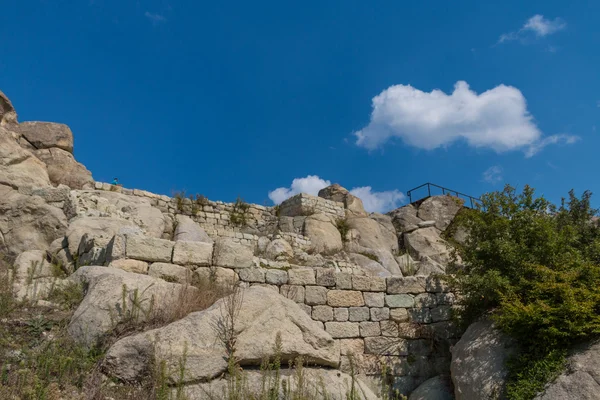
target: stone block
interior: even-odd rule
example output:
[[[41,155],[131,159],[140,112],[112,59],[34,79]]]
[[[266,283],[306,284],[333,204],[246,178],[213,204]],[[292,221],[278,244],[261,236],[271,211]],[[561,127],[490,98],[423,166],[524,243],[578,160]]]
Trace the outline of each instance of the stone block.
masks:
[[[280,289],[280,294],[285,297],[294,301],[297,303],[304,303],[305,297],[305,289],[303,286],[289,285],[282,285]]]
[[[352,289],[352,275],[348,273],[344,273],[343,272],[339,273],[335,273],[335,283],[336,289],[344,290],[348,290]]]
[[[298,304],[298,305],[308,316],[312,318],[312,307],[309,306],[305,304]]]
[[[384,307],[385,303],[384,298],[384,293],[378,292],[363,292],[363,297],[365,301],[365,305],[369,307]]]
[[[389,312],[389,308],[385,307],[381,307],[383,308],[371,308],[370,311],[370,319],[373,321],[381,321],[388,320],[389,318],[390,313]]]
[[[249,268],[254,266],[254,260],[253,251],[250,247],[237,242],[233,239],[229,238],[220,238],[214,243],[213,260],[213,265],[228,268]]]
[[[266,270],[261,268],[243,268],[238,271],[238,274],[241,281],[253,283],[265,283]]]
[[[315,320],[325,322],[331,321],[334,319],[333,316],[333,309],[328,306],[319,305],[312,307],[312,318]]]
[[[363,321],[365,322],[360,322],[360,333],[362,337],[370,337],[379,336],[381,335],[381,331],[380,327],[379,322]]]
[[[438,293],[449,292],[450,288],[449,284],[444,280],[439,277],[431,276],[426,278],[426,288],[427,292],[434,293]]]
[[[173,253],[173,263],[181,265],[209,266],[212,261],[213,245],[212,243],[185,241],[177,241],[174,246]]]
[[[357,322],[364,321],[368,321],[370,317],[369,308],[367,307],[349,307],[349,321]]]
[[[403,322],[398,324],[398,336],[402,338],[409,339],[417,339],[421,337],[423,333],[420,325],[418,324],[407,322]]]
[[[437,293],[436,296],[436,300],[438,305],[452,305],[454,304],[456,299],[454,294],[452,293]]]
[[[422,323],[430,323],[432,322],[431,313],[429,308],[415,308],[407,310],[409,314],[411,322]]]
[[[318,286],[332,287],[336,285],[335,270],[331,268],[322,268],[316,270],[316,282]]]
[[[177,283],[186,284],[191,282],[192,272],[191,270],[185,267],[173,264],[167,263],[152,263],[148,270],[148,275],[162,279],[169,282],[173,282]]]
[[[279,270],[273,270],[269,269],[266,273],[266,281],[267,283],[276,285],[280,286],[284,284],[288,283],[288,275],[287,271]]]
[[[132,235],[126,235],[126,254],[128,258],[145,261],[154,262],[162,262],[171,263],[173,251],[174,242],[162,239]]]
[[[415,303],[415,307],[430,307],[428,308],[435,307],[437,304],[437,298],[435,294],[429,293],[424,293],[417,295],[414,299]]]
[[[404,322],[409,320],[409,316],[407,310],[403,308],[394,308],[390,309],[390,319],[395,321],[398,322]]]
[[[452,315],[452,306],[448,305],[443,305],[431,309],[430,311],[432,322],[436,322],[447,321],[451,319]]]
[[[385,295],[385,302],[386,306],[393,308],[409,308],[414,307],[415,302],[413,296],[406,294],[398,294],[394,295]]]
[[[381,277],[374,276],[370,276],[352,275],[352,286],[354,290],[366,291],[377,292],[386,292],[386,279]]]
[[[315,285],[316,283],[315,273],[314,269],[310,268],[296,268],[298,269],[293,268],[288,271],[288,279],[289,284],[294,285]]]
[[[305,303],[309,305],[322,305],[327,304],[327,288],[319,286],[307,286],[305,289]]]
[[[406,340],[399,338],[386,337],[382,336],[370,337],[365,338],[365,353],[369,354],[399,356],[408,356],[408,344]]]
[[[148,263],[143,261],[131,259],[119,259],[113,261],[109,263],[108,267],[121,269],[125,271],[141,274],[146,274],[148,270]]]
[[[348,321],[349,317],[349,309],[347,308],[334,308],[334,320],[339,322],[343,322]]]
[[[363,297],[362,292],[358,291],[344,290],[329,290],[327,294],[327,302],[329,306],[336,307],[359,307],[364,306],[364,301]]]
[[[403,294],[407,293],[414,294],[425,293],[425,277],[407,276],[409,277],[387,277],[387,294]]]
[[[326,322],[325,325],[326,330],[334,339],[341,338],[356,338],[360,336],[359,328],[359,324],[355,322]]]
[[[198,267],[193,274],[193,278],[201,287],[205,285],[209,287],[215,285],[225,288],[231,288],[239,279],[235,271],[227,268],[215,267]]]
[[[398,323],[394,321],[390,320],[385,320],[387,321],[381,321],[379,322],[382,336],[395,337],[399,337],[399,334]]]
[[[364,343],[363,339],[340,339],[340,345],[341,355],[359,355],[364,353]]]
[[[126,256],[126,239],[125,235],[117,234],[110,241],[107,246],[106,255],[106,260],[109,264],[112,261],[125,258]]]

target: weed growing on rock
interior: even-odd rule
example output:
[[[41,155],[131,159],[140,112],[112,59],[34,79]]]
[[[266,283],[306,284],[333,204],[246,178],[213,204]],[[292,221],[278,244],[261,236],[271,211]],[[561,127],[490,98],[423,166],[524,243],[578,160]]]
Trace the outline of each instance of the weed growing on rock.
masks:
[[[346,218],[341,218],[343,219],[338,219],[336,222],[336,227],[338,230],[341,236],[343,242],[345,242],[348,240],[347,236],[350,229],[350,227]]]
[[[249,204],[245,202],[238,196],[235,203],[234,202],[233,208],[230,214],[230,220],[232,224],[242,227],[248,225],[248,214],[250,206]]]

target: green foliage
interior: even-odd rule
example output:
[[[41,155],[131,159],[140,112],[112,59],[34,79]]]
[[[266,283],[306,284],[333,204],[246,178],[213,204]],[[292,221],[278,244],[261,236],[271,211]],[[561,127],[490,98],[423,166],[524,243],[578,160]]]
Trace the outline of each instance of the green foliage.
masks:
[[[380,262],[379,258],[375,255],[370,253],[364,252],[360,252],[357,254],[359,254],[372,260],[379,263]]]
[[[59,285],[49,294],[49,300],[60,305],[65,309],[69,310],[73,310],[80,304],[83,299],[84,295],[83,290],[83,285],[73,282],[66,282],[65,284]]]
[[[530,399],[560,368],[566,350],[579,341],[592,339],[600,335],[600,227],[594,218],[598,212],[590,206],[591,192],[586,192],[578,199],[572,190],[558,208],[542,197],[536,198],[533,189],[527,185],[519,195],[510,185],[502,191],[483,195],[481,210],[471,210],[461,213],[455,222],[465,227],[470,234],[465,244],[457,248],[464,265],[453,280],[455,287],[462,295],[459,317],[464,326],[489,313],[500,329],[517,340],[522,351],[518,359],[511,362],[508,389],[514,399]]]

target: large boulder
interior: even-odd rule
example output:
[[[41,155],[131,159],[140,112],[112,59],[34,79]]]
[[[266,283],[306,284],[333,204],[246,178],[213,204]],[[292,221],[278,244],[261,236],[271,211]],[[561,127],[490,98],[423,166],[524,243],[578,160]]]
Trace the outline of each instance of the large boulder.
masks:
[[[153,361],[150,355],[154,354],[155,359],[165,361],[172,381],[178,381],[175,366],[185,360],[184,384],[211,380],[227,371],[227,351],[224,343],[228,337],[224,330],[233,314],[236,360],[243,366],[260,364],[264,357],[272,357],[275,352],[277,335],[281,338],[280,354],[283,365],[301,355],[308,364],[337,367],[340,360],[340,347],[318,322],[312,320],[299,305],[268,288],[255,286],[234,293],[230,297],[222,299],[206,310],[193,313],[164,327],[121,339],[108,350],[105,363],[106,368],[113,376],[126,381],[135,381],[140,379]]]
[[[361,199],[349,193],[349,191],[338,184],[334,184],[322,189],[318,193],[319,197],[334,201],[343,203],[346,210],[347,216],[352,217],[367,216],[368,214],[365,210]]]
[[[362,382],[340,371],[316,368],[304,368],[302,370],[304,382],[305,394],[314,394],[316,399],[343,400],[351,399],[356,400],[375,400],[379,398]],[[226,377],[206,383],[202,383],[185,386],[183,392],[188,400],[202,400],[206,399],[221,400],[231,399],[229,389],[230,378]],[[265,393],[265,381],[267,390],[275,385],[275,372],[262,372],[249,370],[243,372],[243,379],[244,383],[241,389],[245,395],[252,395],[257,396],[247,398],[263,398],[258,395]],[[294,370],[284,369],[279,372],[280,376],[278,399],[288,398],[284,393],[284,388],[288,387],[293,394],[297,389],[299,394],[303,392],[298,387],[298,377]],[[354,394],[350,395],[354,381]],[[307,398],[300,394],[297,398]],[[273,385],[268,387],[269,382]]]
[[[71,221],[65,235],[67,239],[68,248],[70,255],[80,255],[80,250],[84,252],[89,251],[90,243],[93,243],[91,247],[102,247],[106,248],[113,237],[118,234],[133,233],[142,234],[142,230],[130,221],[118,218],[88,217],[80,217]],[[82,246],[82,240],[85,236],[85,242]]]
[[[128,220],[142,229],[148,236],[160,238],[165,230],[166,220],[164,216],[158,208],[152,206],[150,199],[144,197],[130,196],[115,192],[105,191],[73,191],[67,207],[69,218],[77,216],[92,217],[109,217]]]
[[[55,185],[63,184],[73,189],[93,189],[94,183],[91,172],[82,164],[76,161],[71,153],[59,148],[44,149],[36,150],[35,155],[45,163],[50,181]]]
[[[16,189],[23,187],[37,187],[50,186],[50,182],[45,164],[36,157],[29,151],[21,147],[17,142],[13,134],[0,126],[0,185],[7,185]]]
[[[448,377],[437,376],[427,380],[417,387],[409,396],[408,400],[453,400],[454,396],[452,392],[452,385]]]
[[[15,124],[17,123],[17,114],[11,102],[5,94],[0,90],[0,125],[4,125]]]
[[[351,261],[361,267],[361,268],[368,275],[383,277],[387,277],[392,275],[389,271],[384,268],[379,262],[375,260],[377,257],[368,253],[358,254],[360,253],[350,253],[349,257]]]
[[[73,135],[69,127],[65,124],[46,122],[24,122],[19,124],[15,130],[20,134],[32,145],[37,149],[43,149],[58,148],[71,153],[73,152]]]
[[[93,345],[105,335],[110,333],[120,322],[126,321],[130,323],[142,323],[156,316],[164,315],[166,316],[181,304],[182,296],[198,290],[196,288],[168,282],[161,279],[109,267],[87,266],[78,269],[69,279],[83,284],[87,287],[84,299],[75,312],[69,324],[68,329],[69,335],[79,343],[89,346]]]
[[[478,321],[469,326],[461,338],[452,349],[451,374],[456,400],[468,400],[499,399],[504,398],[505,383],[508,372],[506,366],[506,361],[517,352],[516,343],[496,329],[491,321]]]
[[[174,241],[189,241],[198,242],[213,243],[213,241],[203,228],[189,217],[184,215],[178,214],[176,217],[176,225],[174,235]]]
[[[377,250],[386,250],[392,252],[396,251],[398,248],[398,241],[395,230],[391,224],[391,220],[386,220],[383,215],[379,214],[374,218],[365,217],[359,218],[348,218],[347,223],[350,228],[358,231],[358,243],[362,246]]]
[[[215,242],[213,254],[213,265],[228,268],[248,268],[254,266],[254,256],[253,251],[250,247],[237,242],[230,238],[220,238]]]
[[[304,236],[307,236],[311,242],[311,249],[317,253],[335,253],[341,251],[343,247],[343,244],[341,235],[335,224],[333,218],[324,214],[318,213],[307,217],[304,222]]]
[[[419,229],[410,233],[404,234],[404,244],[407,250],[412,257],[420,261],[424,257],[428,257],[445,267],[451,261],[451,247],[445,240],[441,238],[438,230],[434,227],[429,227],[425,228]]]
[[[444,195],[442,196],[437,196],[429,197],[420,204],[418,210],[418,217],[425,221],[432,220],[436,221],[434,226],[443,231],[448,227],[458,212],[462,207],[462,200],[456,197],[448,195]]]
[[[411,203],[407,205],[389,212],[388,215],[391,217],[393,225],[398,233],[399,234],[412,231],[418,228],[418,225],[424,221],[416,215],[418,211]]]
[[[280,261],[287,261],[293,257],[294,253],[292,246],[285,240],[280,238],[270,241],[265,250],[266,256],[268,259]]]
[[[30,250],[22,253],[15,260],[12,271],[13,291],[14,295],[17,300],[24,300],[33,301],[47,298],[52,292],[56,288],[63,284],[64,272],[59,267],[48,262],[45,251],[39,250]]]
[[[16,255],[26,250],[46,250],[54,240],[64,236],[67,226],[67,220],[62,210],[47,204],[41,197],[23,195],[6,186],[0,185],[0,248],[4,248],[10,254]]]
[[[560,400],[564,399],[595,400],[600,399],[600,342],[579,345],[568,358],[566,370],[546,387],[544,391],[537,396],[535,400]]]

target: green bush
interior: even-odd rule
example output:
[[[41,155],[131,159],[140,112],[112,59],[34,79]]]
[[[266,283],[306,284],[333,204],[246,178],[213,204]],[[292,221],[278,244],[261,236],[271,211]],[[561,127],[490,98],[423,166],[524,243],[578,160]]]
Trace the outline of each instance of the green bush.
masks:
[[[467,229],[470,234],[466,242],[457,249],[464,265],[453,279],[453,283],[462,296],[459,318],[464,327],[486,313],[495,321],[500,329],[517,340],[522,352],[509,366],[508,398],[529,399],[560,371],[567,350],[577,342],[591,339],[600,336],[600,228],[595,218],[597,211],[590,206],[591,193],[586,191],[579,199],[571,190],[568,201],[564,199],[558,208],[542,197],[534,197],[534,190],[527,185],[519,195],[510,185],[502,191],[483,195],[481,210],[471,210],[460,214],[455,222]]]

